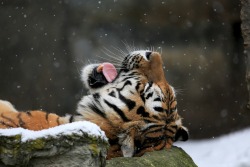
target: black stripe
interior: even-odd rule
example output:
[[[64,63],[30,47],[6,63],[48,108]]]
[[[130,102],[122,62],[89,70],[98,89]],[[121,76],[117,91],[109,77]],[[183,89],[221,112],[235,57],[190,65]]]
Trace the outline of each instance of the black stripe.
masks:
[[[73,115],[71,115],[69,121],[71,123],[72,123],[74,118]]]
[[[31,111],[26,111],[26,113],[28,116],[32,116]]]
[[[88,105],[91,110],[97,114],[104,118],[106,118],[106,114],[99,109],[95,104],[90,104]]]
[[[150,126],[143,130],[142,133],[145,133],[149,130],[153,128],[161,128],[162,130],[162,125],[150,125]]]
[[[145,99],[144,94],[141,94],[140,96],[143,102],[144,103],[145,103]]]
[[[171,133],[173,134],[176,133],[172,130],[168,128],[166,130]]]
[[[152,86],[153,84],[153,82],[148,82],[148,86],[149,85],[145,91],[147,92]]]
[[[153,118],[157,120],[161,120],[160,119],[157,115],[153,115]]]
[[[119,96],[120,100],[126,104],[129,109],[130,110],[131,110],[135,107],[136,103],[135,102],[131,100],[126,98],[119,92]]]
[[[148,99],[153,96],[153,92],[152,92],[148,94],[146,98],[147,99]]]
[[[146,138],[147,136],[148,135],[153,133],[154,134],[158,132],[162,132],[163,135],[163,129],[161,128],[157,128],[159,129],[149,129],[149,131],[148,131],[144,134],[143,134]],[[156,137],[158,137],[157,135]],[[161,136],[162,136],[162,135],[161,134]]]
[[[49,113],[46,113],[45,117],[47,122],[48,122]]]
[[[151,123],[152,123],[152,121],[148,119],[143,119],[143,120],[146,124]],[[144,118],[145,118],[145,117],[144,116]]]
[[[133,76],[128,76],[124,78],[123,78],[121,82],[123,82],[129,79],[133,78]]]
[[[153,107],[154,110],[159,112],[163,112],[165,110],[161,107]]]
[[[149,113],[146,112],[144,107],[142,106],[140,106],[137,110],[136,114],[137,112],[137,114],[142,116],[143,117],[149,117]]]
[[[124,122],[126,122],[130,121],[125,115],[121,109],[120,109],[115,105],[110,103],[106,100],[103,101],[110,107],[121,117]]]
[[[82,114],[81,114],[77,112],[78,113],[73,114],[76,116],[82,116]]]
[[[123,90],[125,86],[130,85],[132,85],[131,81],[127,80],[124,84],[122,88],[118,89],[120,88],[116,88],[119,90],[117,91],[122,91]]]
[[[142,83],[138,82],[135,88],[136,88],[137,92],[138,91],[141,84]]]
[[[153,100],[155,101],[161,101],[161,99],[162,98],[158,97]]]
[[[112,91],[107,95],[114,97],[116,97],[115,94],[115,93],[116,92]]]

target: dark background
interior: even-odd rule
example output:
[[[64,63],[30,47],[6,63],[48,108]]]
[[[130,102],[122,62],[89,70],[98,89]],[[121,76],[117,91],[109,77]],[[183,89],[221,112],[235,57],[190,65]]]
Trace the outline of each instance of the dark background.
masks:
[[[247,93],[245,78],[245,56],[243,52],[243,42],[240,29],[240,2],[236,0],[209,0],[205,1],[195,0],[169,0],[155,1],[145,0],[141,1],[127,0],[111,0],[107,1],[85,0],[0,0],[0,99],[10,100],[19,110],[41,109],[59,114],[73,113],[80,98],[86,93],[80,81],[80,70],[83,65],[100,60],[99,56],[109,58],[101,51],[106,48],[117,54],[117,47],[127,52],[125,44],[139,48],[152,48],[162,53],[165,63],[166,78],[177,90],[178,105],[180,115],[184,118],[184,124],[189,128],[192,138],[210,138],[246,127],[250,125],[250,111],[246,109]]]

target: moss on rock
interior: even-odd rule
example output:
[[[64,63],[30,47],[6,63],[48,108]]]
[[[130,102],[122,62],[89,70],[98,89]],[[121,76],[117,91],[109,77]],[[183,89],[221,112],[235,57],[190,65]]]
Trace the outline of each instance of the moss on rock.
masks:
[[[193,161],[191,157],[184,151],[181,148],[177,147],[173,147],[170,149],[164,150],[151,152],[145,153],[142,157],[124,158],[126,157],[115,158],[107,161],[107,163],[106,167],[112,167],[116,166],[123,167],[133,167],[131,166],[140,167],[197,167],[197,166]]]

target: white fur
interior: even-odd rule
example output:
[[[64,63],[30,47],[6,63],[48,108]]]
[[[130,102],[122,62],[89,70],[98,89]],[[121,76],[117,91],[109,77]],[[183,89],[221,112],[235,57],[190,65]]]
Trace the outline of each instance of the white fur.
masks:
[[[174,96],[175,98],[176,96],[176,92],[173,86],[170,85],[171,88],[173,92]]]
[[[178,126],[182,126],[182,121],[183,120],[179,119],[175,121],[176,125]]]
[[[17,112],[18,112],[14,107],[9,101],[1,100],[0,101],[0,105],[4,106],[4,108],[5,106],[7,110],[8,108],[8,111]]]
[[[81,74],[81,79],[86,89],[90,90],[91,91],[93,90],[89,87],[88,80],[89,75],[92,73],[93,69],[99,65],[100,64],[91,64],[89,65],[88,65],[83,68],[82,67]]]

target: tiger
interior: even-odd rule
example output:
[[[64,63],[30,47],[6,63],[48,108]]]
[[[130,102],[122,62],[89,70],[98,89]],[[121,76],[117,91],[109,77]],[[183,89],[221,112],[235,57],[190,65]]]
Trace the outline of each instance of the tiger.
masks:
[[[61,117],[55,114],[40,111],[22,112],[1,112],[0,123],[0,128],[21,127],[29,129],[38,130],[63,124],[78,121],[89,121],[98,125],[105,133],[109,140],[110,147],[108,151],[107,159],[123,156],[126,157],[141,156],[146,152],[167,148],[171,148],[173,142],[180,138],[184,141],[188,140],[189,134],[187,128],[182,125],[182,120],[177,111],[177,102],[174,88],[167,82],[162,66],[163,64],[161,55],[157,52],[146,50],[132,51],[127,55],[121,63],[120,69],[118,74],[112,64],[108,63],[94,64],[89,64],[82,69],[81,78],[84,85],[89,90],[89,94],[82,97],[77,106],[76,114]],[[29,126],[34,122],[40,125],[35,128]],[[17,118],[15,121],[11,118]]]

